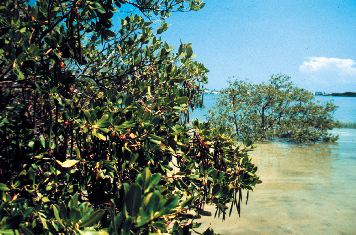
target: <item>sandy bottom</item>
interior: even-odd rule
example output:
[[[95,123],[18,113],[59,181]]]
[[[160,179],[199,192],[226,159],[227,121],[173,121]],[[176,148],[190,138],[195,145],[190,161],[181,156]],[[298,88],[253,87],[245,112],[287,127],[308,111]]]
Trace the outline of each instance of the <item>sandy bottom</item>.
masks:
[[[222,222],[219,218],[205,217],[200,221],[204,223],[198,231],[203,231],[210,226],[218,233],[223,234],[356,234],[356,130],[334,130],[341,137],[337,143],[327,144],[321,143],[313,145],[296,145],[281,143],[260,143],[250,155],[259,168],[258,173],[263,183],[257,186],[250,195],[248,205],[242,205],[241,219],[236,212]]]

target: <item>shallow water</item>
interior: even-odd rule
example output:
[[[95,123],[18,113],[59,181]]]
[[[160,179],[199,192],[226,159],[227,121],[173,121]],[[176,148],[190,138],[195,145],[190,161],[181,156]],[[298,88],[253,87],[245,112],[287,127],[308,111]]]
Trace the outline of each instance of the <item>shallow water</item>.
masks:
[[[254,151],[250,155],[254,163],[259,167],[258,174],[263,183],[257,186],[250,195],[248,205],[243,205],[241,209],[242,213],[240,219],[236,211],[223,222],[219,219],[211,217],[204,217],[204,222],[200,231],[211,225],[215,232],[222,234],[356,234],[356,130],[341,129],[332,131],[341,136],[337,143],[322,143],[307,145],[296,145],[276,142],[268,143],[259,143]]]

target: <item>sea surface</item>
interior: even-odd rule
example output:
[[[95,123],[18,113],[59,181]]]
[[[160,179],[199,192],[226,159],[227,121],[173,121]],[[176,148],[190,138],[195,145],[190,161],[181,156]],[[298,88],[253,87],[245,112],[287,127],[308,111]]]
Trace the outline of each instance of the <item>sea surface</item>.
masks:
[[[342,97],[322,96],[315,96],[315,99],[318,104],[322,104],[328,101],[333,101],[333,103],[339,107],[333,115],[335,119],[341,122],[356,122],[356,97]],[[194,110],[191,115],[190,119],[193,120],[197,118],[201,121],[206,121],[207,111],[214,106],[215,98],[217,98],[220,96],[217,94],[204,94],[203,100],[205,108],[199,108]]]
[[[330,132],[339,135],[339,140],[335,143],[302,144],[304,145],[275,142],[256,143],[256,148],[250,155],[251,159],[259,168],[257,172],[263,182],[250,193],[248,204],[242,206],[240,219],[236,211],[224,221],[218,218],[206,217],[202,218],[203,226],[198,230],[203,231],[210,226],[218,233],[223,234],[356,234],[356,129],[335,129]],[[322,102],[333,100],[339,108],[334,115],[335,119],[344,122],[356,122],[356,97],[333,97],[315,96]],[[194,111],[192,116],[204,120],[206,110],[213,106],[213,97],[218,95],[205,95],[204,100],[206,108]]]

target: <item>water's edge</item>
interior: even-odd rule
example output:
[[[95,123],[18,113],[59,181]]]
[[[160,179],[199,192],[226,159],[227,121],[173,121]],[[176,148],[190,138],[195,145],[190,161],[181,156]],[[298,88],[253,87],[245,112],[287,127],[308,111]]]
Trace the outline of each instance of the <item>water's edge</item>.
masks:
[[[319,143],[311,145],[300,145],[276,142],[262,143],[257,144],[257,148],[250,154],[253,162],[259,167],[258,174],[263,182],[250,194],[248,205],[243,205],[241,219],[236,212],[224,222],[219,219],[213,219],[213,217],[203,217],[204,222],[200,230],[202,231],[211,225],[217,233],[224,234],[356,234],[356,154],[356,130],[350,129],[336,129],[331,132],[341,137],[336,143]]]

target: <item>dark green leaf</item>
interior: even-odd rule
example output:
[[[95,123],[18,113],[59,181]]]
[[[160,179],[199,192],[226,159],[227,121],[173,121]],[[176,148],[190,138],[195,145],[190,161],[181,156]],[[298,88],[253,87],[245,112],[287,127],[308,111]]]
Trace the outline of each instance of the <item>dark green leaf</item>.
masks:
[[[80,227],[91,227],[98,223],[99,221],[105,213],[105,211],[100,209],[98,210],[97,210],[91,214],[85,219],[84,219],[80,225]]]
[[[47,220],[46,223],[47,226],[49,231],[54,235],[59,235],[58,231],[56,229],[52,224],[51,222]]]
[[[190,47],[189,45],[186,49],[186,56],[189,58],[192,56],[193,52],[191,45]]]
[[[166,215],[164,214],[169,214],[178,204],[179,197],[177,196],[169,198],[168,198],[161,207],[160,214],[159,212],[160,216]]]
[[[77,224],[78,222],[81,218],[82,217],[79,209],[75,208],[71,208],[70,207],[69,214],[70,212],[69,217],[72,224]]]
[[[126,195],[125,196],[125,206],[126,204],[127,211],[132,217],[136,217],[139,211],[139,207],[141,206],[142,198],[141,200],[142,191],[141,187],[136,183],[130,185],[129,189]]]
[[[23,220],[23,215],[16,215],[11,217],[10,217],[6,219],[6,227],[10,229],[18,229],[20,224]]]
[[[59,213],[61,217],[61,218],[66,226],[67,225],[68,225],[67,219],[68,221],[67,212],[67,207],[64,202],[61,202],[59,206],[60,210],[59,209]]]
[[[121,234],[130,234],[130,232],[132,224],[133,220],[132,222],[132,217],[127,217],[129,218],[126,218],[124,223],[122,227]]]
[[[33,234],[29,229],[24,226],[20,224],[19,227],[23,234],[26,235],[33,235]]]

